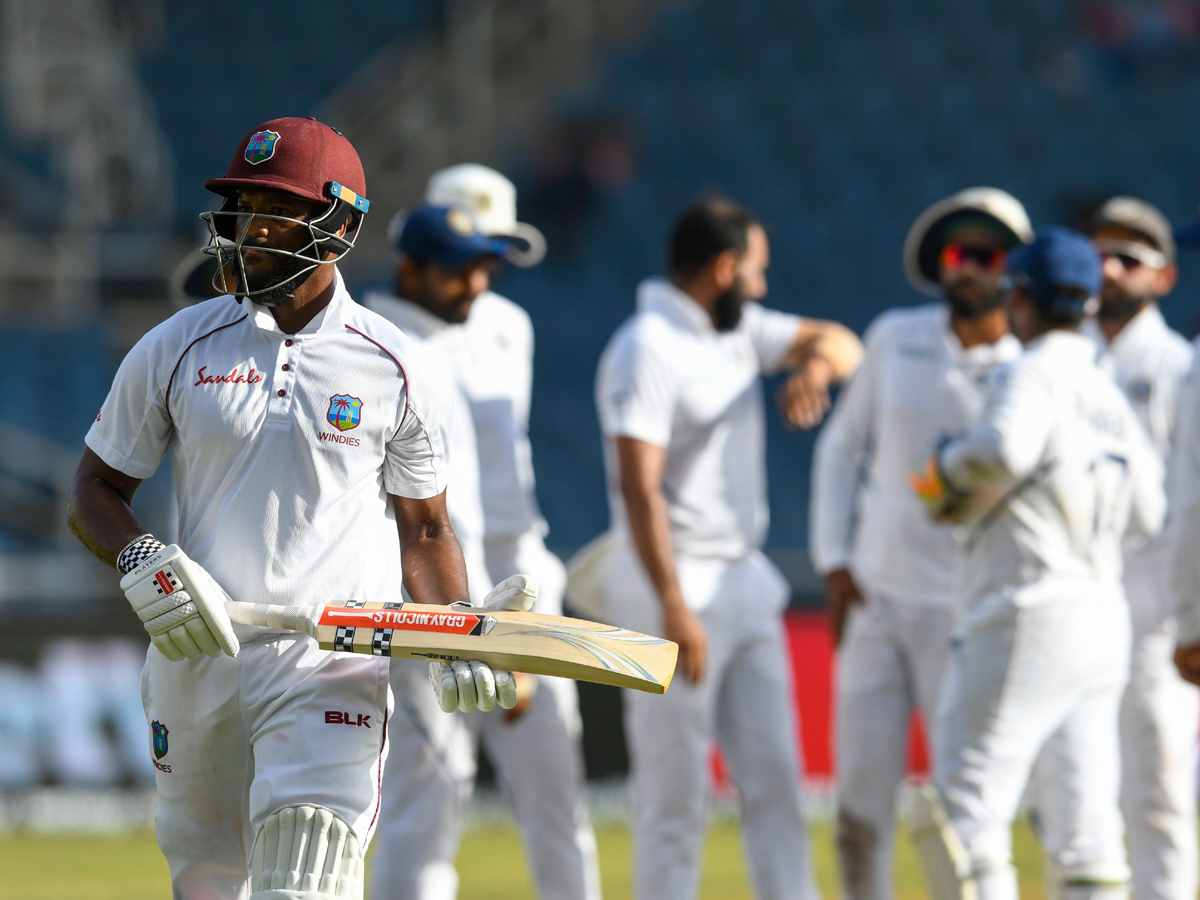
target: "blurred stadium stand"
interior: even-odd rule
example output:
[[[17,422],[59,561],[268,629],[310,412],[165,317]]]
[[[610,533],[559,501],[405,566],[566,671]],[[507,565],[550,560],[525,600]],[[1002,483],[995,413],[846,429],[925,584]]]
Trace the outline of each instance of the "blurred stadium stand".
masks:
[[[885,307],[922,301],[902,278],[899,249],[911,220],[931,201],[970,184],[994,184],[1022,198],[1036,224],[1074,222],[1096,202],[1118,191],[1144,196],[1181,224],[1193,218],[1200,195],[1200,130],[1190,114],[1200,97],[1200,3],[1147,0],[1026,3],[1015,0],[658,0],[442,0],[340,5],[331,24],[328,3],[247,4],[226,0],[5,0],[0,18],[0,390],[8,400],[0,420],[0,657],[25,666],[0,673],[0,709],[47,649],[36,635],[51,621],[59,634],[139,634],[110,573],[92,561],[64,529],[62,497],[82,440],[122,354],[146,330],[172,312],[165,289],[174,265],[203,239],[196,215],[212,205],[202,181],[224,170],[232,146],[255,123],[280,115],[315,115],[347,132],[363,154],[373,206],[364,239],[344,269],[356,291],[391,278],[383,227],[394,210],[415,203],[431,170],[468,159],[496,164],[518,181],[522,216],[546,232],[551,253],[539,269],[506,272],[497,286],[531,311],[538,334],[533,433],[539,491],[555,548],[568,553],[605,528],[607,517],[592,386],[598,353],[631,309],[636,281],[661,269],[665,234],[676,211],[704,191],[721,191],[757,210],[773,234],[770,304],[863,327]],[[786,433],[772,420],[769,439],[773,555],[791,578],[801,604],[818,599],[805,551],[811,435]],[[139,511],[158,534],[171,534],[171,490],[166,466],[138,495]],[[1185,255],[1180,289],[1164,306],[1171,322],[1190,335],[1200,323],[1194,301],[1200,269]],[[120,755],[114,714],[106,713],[113,752]]]

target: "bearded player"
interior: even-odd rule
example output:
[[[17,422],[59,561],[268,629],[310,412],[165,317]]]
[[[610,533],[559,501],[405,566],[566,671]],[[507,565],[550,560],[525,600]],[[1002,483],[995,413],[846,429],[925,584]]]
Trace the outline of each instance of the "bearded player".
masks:
[[[242,140],[226,175],[205,184],[225,202],[206,216],[224,295],[181,311],[143,337],[126,357],[91,431],[70,492],[71,528],[96,555],[125,574],[120,585],[152,638],[143,677],[143,702],[151,728],[158,797],[156,835],[170,866],[174,897],[199,900],[358,900],[362,895],[362,859],[376,823],[390,703],[387,659],[322,651],[310,637],[229,623],[224,599],[288,605],[399,599],[401,582],[418,603],[468,601],[464,560],[446,514],[444,448],[440,434],[445,387],[428,376],[411,342],[396,327],[352,301],[335,265],[353,246],[368,205],[361,161],[345,136],[313,119],[283,118],[265,123]],[[165,546],[142,528],[129,506],[141,483],[171,450],[180,520],[178,545]],[[443,707],[515,703],[511,674],[456,662],[454,671],[434,670]]]
[[[957,607],[953,582],[957,544],[950,532],[931,522],[908,485],[910,469],[942,437],[964,432],[983,407],[986,378],[996,365],[1016,358],[1021,345],[1009,332],[1002,282],[1008,250],[1033,236],[1023,205],[1003,191],[984,187],[965,190],[931,206],[913,224],[904,248],[905,269],[915,288],[942,297],[944,302],[886,312],[867,330],[864,362],[839,400],[818,441],[812,479],[811,536],[815,568],[825,576],[838,654],[837,701],[837,841],[845,895],[856,900],[886,900],[892,896],[892,853],[897,791],[904,778],[910,716],[915,707],[932,717],[946,664]]]

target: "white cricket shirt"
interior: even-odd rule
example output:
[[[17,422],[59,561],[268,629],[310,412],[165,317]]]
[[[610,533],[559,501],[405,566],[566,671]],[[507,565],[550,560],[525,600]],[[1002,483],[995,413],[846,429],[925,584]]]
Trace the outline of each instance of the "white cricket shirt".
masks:
[[[1054,330],[1029,343],[1023,356],[995,372],[985,412],[971,430],[942,450],[944,472],[952,485],[970,491],[1001,485],[1008,496],[971,528],[962,572],[965,621],[978,623],[1000,608],[1058,601],[1098,602],[1123,599],[1121,541],[1127,535],[1153,535],[1161,528],[1165,509],[1162,466],[1119,387],[1095,365],[1095,344],[1084,335]]]
[[[843,391],[817,441],[813,466],[810,514],[810,546],[815,569],[822,574],[848,566],[863,587],[901,602],[949,607],[956,604],[955,569],[959,546],[952,529],[934,524],[913,492],[908,479],[932,453],[939,438],[964,433],[981,412],[987,392],[986,380],[997,364],[1011,361],[1021,354],[1020,341],[1008,334],[996,343],[964,348],[951,327],[946,304],[930,304],[885,312],[867,329],[863,363]]]
[[[1085,321],[1084,333],[1095,341],[1100,350],[1098,364],[1101,370],[1111,375],[1124,393],[1165,468],[1169,462],[1173,442],[1180,387],[1192,363],[1192,348],[1186,340],[1167,325],[1158,307],[1154,304],[1144,309],[1129,321],[1110,344],[1094,320]],[[1146,544],[1145,540],[1126,547],[1125,560],[1128,573],[1160,574],[1167,566],[1165,534]]]
[[[730,332],[716,332],[708,313],[689,296],[664,279],[645,280],[638,288],[638,311],[617,330],[601,357],[597,378],[596,397],[605,451],[611,514],[615,530],[629,533],[612,439],[624,436],[667,448],[662,485],[677,554],[735,560],[761,545],[769,523],[766,489],[764,415],[760,375],[776,372],[795,343],[802,320],[796,316],[765,309],[756,303],[745,304],[740,325]]]
[[[180,517],[179,545],[236,600],[287,605],[320,603],[331,599],[370,600],[400,599],[401,586],[399,539],[388,494],[420,499],[436,496],[446,488],[442,419],[446,405],[445,386],[425,372],[419,350],[395,326],[358,305],[347,294],[339,272],[332,302],[296,335],[284,334],[267,308],[224,295],[183,310],[146,334],[126,356],[85,443],[110,466],[138,480],[150,477],[170,448]]]
[[[415,303],[381,292],[373,292],[364,299],[364,305],[393,323],[428,353],[427,365],[436,370],[449,386],[453,415],[442,418],[442,441],[448,449],[447,488],[447,511],[463,552],[472,602],[479,603],[492,587],[485,563],[484,546],[484,516],[480,493],[479,450],[467,400],[461,389],[461,368],[469,356],[463,326],[449,323]]]
[[[1193,345],[1193,362],[1180,388],[1175,443],[1169,476],[1171,517],[1167,535],[1169,550],[1169,569],[1177,605],[1178,641],[1185,644],[1200,641],[1200,338]]]

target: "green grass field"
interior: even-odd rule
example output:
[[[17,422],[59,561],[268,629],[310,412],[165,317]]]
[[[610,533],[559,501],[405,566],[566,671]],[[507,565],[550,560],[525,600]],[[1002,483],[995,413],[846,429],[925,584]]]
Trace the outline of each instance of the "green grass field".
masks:
[[[150,833],[122,838],[62,837],[20,835],[0,837],[0,895],[25,900],[161,900],[169,895],[167,868]],[[460,855],[460,900],[523,900],[534,897],[517,834],[511,827],[491,827],[470,830],[465,841],[470,850]],[[750,896],[736,825],[730,821],[715,822],[708,836],[700,897],[704,900],[739,900]],[[626,900],[630,895],[630,838],[624,826],[602,825],[597,827],[605,900]],[[1040,852],[1028,828],[1016,828],[1014,850],[1021,877],[1021,896],[1027,900],[1043,898]],[[900,840],[896,870],[896,900],[915,900],[926,897],[917,860],[906,838]],[[837,896],[832,833],[828,826],[814,827],[814,844],[821,891],[827,899]]]

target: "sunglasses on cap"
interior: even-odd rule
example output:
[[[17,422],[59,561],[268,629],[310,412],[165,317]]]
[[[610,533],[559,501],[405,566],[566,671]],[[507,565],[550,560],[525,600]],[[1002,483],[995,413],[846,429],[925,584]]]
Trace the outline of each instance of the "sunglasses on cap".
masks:
[[[997,271],[1003,268],[1009,253],[1004,249],[965,245],[954,243],[948,243],[942,248],[939,258],[939,263],[942,269],[950,271],[955,271],[959,269],[968,261],[985,270],[992,271]]]
[[[1125,270],[1131,271],[1142,265],[1157,269],[1165,268],[1169,261],[1164,253],[1136,240],[1099,239],[1092,242],[1104,260],[1112,258],[1118,261]]]

